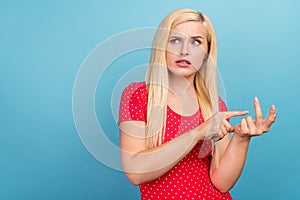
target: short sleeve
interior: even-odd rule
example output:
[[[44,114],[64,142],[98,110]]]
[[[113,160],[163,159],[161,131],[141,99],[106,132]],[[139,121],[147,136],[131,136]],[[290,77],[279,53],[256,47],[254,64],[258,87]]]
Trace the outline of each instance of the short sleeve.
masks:
[[[147,104],[148,98],[147,91],[145,83],[141,82],[134,82],[136,83],[132,83],[127,87],[125,88],[122,94],[120,104],[119,117],[118,124],[119,124],[124,121],[142,121],[146,122],[147,114]]]
[[[226,112],[227,111],[227,107],[225,103],[221,98],[220,96],[218,102],[219,100],[219,111],[222,112]]]
[[[219,111],[222,112],[226,112],[228,110],[226,105],[224,101],[219,97]],[[230,118],[227,118],[227,121],[230,121]]]

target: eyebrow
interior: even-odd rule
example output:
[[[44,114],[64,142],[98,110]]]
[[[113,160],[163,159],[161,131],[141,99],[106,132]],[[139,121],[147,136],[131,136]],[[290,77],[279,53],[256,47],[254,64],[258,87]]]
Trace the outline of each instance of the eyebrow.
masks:
[[[183,36],[175,35],[171,35],[168,37],[173,38],[179,38]]]
[[[195,39],[199,38],[203,39],[203,36],[199,36],[201,35],[197,36],[191,36],[191,38]]]
[[[170,35],[169,38],[181,38],[186,36],[176,35]],[[189,38],[195,39],[199,38],[204,39],[204,37],[200,35],[195,35],[197,36],[192,36]]]

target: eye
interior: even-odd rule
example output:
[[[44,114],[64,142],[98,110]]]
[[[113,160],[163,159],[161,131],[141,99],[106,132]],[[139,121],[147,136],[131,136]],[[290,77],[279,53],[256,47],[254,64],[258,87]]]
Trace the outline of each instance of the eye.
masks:
[[[180,41],[180,39],[178,38],[172,38],[168,41],[173,44],[178,44]]]
[[[201,41],[196,39],[193,39],[191,43],[194,45],[200,45],[201,43]]]

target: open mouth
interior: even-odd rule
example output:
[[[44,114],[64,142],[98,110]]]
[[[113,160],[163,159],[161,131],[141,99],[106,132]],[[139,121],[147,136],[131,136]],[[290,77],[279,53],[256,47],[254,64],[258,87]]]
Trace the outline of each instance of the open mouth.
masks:
[[[187,66],[191,65],[191,62],[187,60],[183,59],[179,60],[177,60],[176,63],[177,65],[182,66]]]

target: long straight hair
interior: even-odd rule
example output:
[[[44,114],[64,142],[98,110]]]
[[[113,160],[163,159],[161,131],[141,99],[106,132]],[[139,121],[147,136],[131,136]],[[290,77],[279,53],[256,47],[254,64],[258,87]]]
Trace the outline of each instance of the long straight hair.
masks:
[[[185,8],[183,9],[176,10],[166,16],[159,26],[153,41],[151,56],[145,79],[148,93],[147,118],[146,135],[146,144],[148,148],[152,148],[162,144],[165,132],[164,128],[166,124],[166,118],[168,87],[169,82],[168,79],[168,72],[166,58],[166,48],[170,31],[180,24],[185,22],[194,21],[201,22],[207,32],[208,50],[207,56],[202,65],[196,74],[194,81],[194,85],[197,97],[203,117],[206,120],[212,116],[212,114],[218,111],[218,97],[216,72],[217,58],[217,44],[215,32],[211,22],[207,16],[192,9]],[[217,149],[214,153],[218,154],[218,147],[214,147]]]

